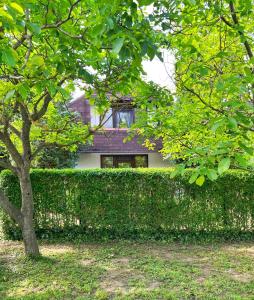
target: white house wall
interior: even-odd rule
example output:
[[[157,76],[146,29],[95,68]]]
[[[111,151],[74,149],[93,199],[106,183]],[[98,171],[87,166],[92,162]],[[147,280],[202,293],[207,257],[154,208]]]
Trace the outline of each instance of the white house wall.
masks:
[[[112,113],[112,109],[110,108],[106,113],[104,118],[102,122],[103,122],[104,125],[102,126],[105,128],[113,128],[113,122]]]
[[[172,166],[172,162],[171,162],[168,160],[163,160],[163,158],[161,154],[159,153],[149,153],[148,156],[148,167],[151,168],[164,168]]]
[[[108,153],[80,153],[79,156],[76,168],[100,168],[101,166],[100,156],[103,155],[108,155],[106,154]],[[172,164],[172,162],[164,160],[163,159],[161,154],[159,153],[149,153],[148,156],[148,167],[151,168],[161,168],[170,167]],[[126,155],[130,155],[133,153],[116,153],[112,154],[108,154],[109,155],[122,155],[120,154]]]
[[[98,125],[100,121],[100,116],[97,111],[95,106],[91,106],[91,126],[94,127]]]
[[[113,109],[109,108],[105,115],[104,119],[102,121],[104,129],[105,128],[113,128],[113,121],[112,114],[112,110]],[[97,111],[95,106],[91,106],[91,125],[92,127],[96,127],[100,122],[100,116],[98,112]]]
[[[101,167],[100,160],[100,154],[94,153],[80,153],[78,159],[76,168],[99,168]]]

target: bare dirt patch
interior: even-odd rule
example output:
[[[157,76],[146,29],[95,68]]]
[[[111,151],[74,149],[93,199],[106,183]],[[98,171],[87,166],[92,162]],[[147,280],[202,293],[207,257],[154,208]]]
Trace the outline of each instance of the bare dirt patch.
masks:
[[[64,245],[49,245],[45,246],[43,245],[40,247],[42,254],[49,255],[57,255],[62,254],[71,253],[75,251],[73,247],[72,246]]]
[[[125,294],[129,292],[128,282],[130,279],[132,274],[132,270],[130,269],[123,269],[119,270],[111,270],[107,272],[107,273],[102,280],[100,284],[100,287],[110,294],[118,293]]]
[[[252,247],[243,247],[239,249],[236,249],[236,253],[237,252],[241,254],[245,255],[249,257],[252,257],[254,260],[254,246]]]
[[[133,290],[133,292],[136,288],[134,283],[143,284],[142,290],[151,291],[160,287],[160,282],[155,280],[149,281],[145,278],[145,276],[137,271],[130,268],[124,269],[113,269],[109,270],[103,278],[100,283],[100,288],[104,289],[106,292],[112,295],[118,293],[123,294],[127,294]]]
[[[165,295],[173,291],[179,299],[190,299],[193,287],[202,295],[207,283],[210,287],[205,291],[207,298],[211,299],[211,295],[218,300],[222,293],[226,293],[227,299],[232,299],[236,295],[240,295],[250,300],[253,294],[252,287],[254,280],[253,260],[254,256],[254,243],[214,244],[208,245],[185,245],[174,243],[135,243],[125,242],[117,243],[85,244],[77,245],[68,243],[64,244],[48,244],[42,242],[40,248],[44,257],[43,263],[27,263],[23,258],[23,244],[19,242],[1,241],[0,246],[0,260],[2,276],[5,280],[1,283],[4,288],[2,293],[0,289],[0,299],[4,299],[6,291],[14,297],[30,295],[31,291],[40,298],[43,293],[51,293],[52,287],[60,293],[64,288],[68,294],[68,299],[75,299],[80,296],[84,296],[84,292],[91,295],[98,291],[99,296],[109,295],[107,299],[113,299],[118,296],[122,298],[141,299],[140,294],[151,295],[151,300],[157,300],[159,295]],[[53,274],[52,285],[48,284],[49,272]],[[22,279],[25,273],[24,280],[12,278],[19,273]],[[40,284],[36,281],[40,276]],[[77,288],[73,290],[74,283]],[[33,269],[37,269],[37,275]],[[59,277],[59,273],[65,275]]]
[[[155,280],[148,280],[145,275],[144,275],[139,271],[130,267],[130,263],[133,258],[129,257],[121,257],[119,258],[115,258],[110,261],[110,265],[107,269],[106,273],[101,280],[100,287],[108,293],[112,295],[117,293],[122,294],[127,294],[132,291],[133,291],[140,285],[142,286],[143,290],[150,291],[154,290],[160,286],[160,282]]]
[[[246,273],[241,273],[234,270],[232,269],[230,269],[224,273],[228,274],[232,279],[233,279],[240,282],[244,283],[248,283],[252,281],[254,281],[254,276],[250,274]]]
[[[169,247],[155,247],[148,249],[147,254],[150,255],[154,256],[157,258],[163,259],[167,261],[178,261],[180,262],[199,266],[205,264],[205,265],[209,262],[210,258],[208,254],[209,253],[209,249],[207,249],[207,252],[200,253],[200,247],[197,246],[196,248],[192,247],[188,248],[184,247],[177,249]]]
[[[87,266],[91,266],[92,265],[97,261],[93,259],[84,259],[80,261],[80,263],[81,265],[86,267]]]
[[[116,265],[128,265],[131,259],[132,258],[125,257],[120,258],[112,259],[112,262]]]

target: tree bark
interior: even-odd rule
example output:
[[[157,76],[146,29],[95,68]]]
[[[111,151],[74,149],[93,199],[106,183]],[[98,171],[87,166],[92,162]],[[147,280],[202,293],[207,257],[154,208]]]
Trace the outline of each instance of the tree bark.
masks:
[[[9,214],[9,215],[22,229],[23,223],[23,217],[21,211],[12,204],[4,193],[4,192],[0,190],[0,205],[7,214]]]
[[[22,232],[25,249],[25,253],[26,255],[31,257],[35,257],[40,255],[38,244],[35,232],[34,223],[34,212],[33,197],[31,181],[29,171],[21,171],[20,176],[19,174],[21,192],[22,200],[22,205],[21,210],[23,217]]]

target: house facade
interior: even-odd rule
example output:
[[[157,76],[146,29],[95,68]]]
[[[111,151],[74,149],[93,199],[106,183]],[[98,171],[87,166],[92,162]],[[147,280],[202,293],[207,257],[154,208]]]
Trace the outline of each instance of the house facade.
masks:
[[[131,99],[123,97],[115,106],[111,108],[102,116],[97,113],[94,106],[90,105],[88,100],[83,96],[81,96],[70,103],[70,108],[79,114],[82,120],[86,124],[90,123],[92,128],[100,126],[100,129],[95,131],[92,144],[86,144],[80,147],[79,152],[79,156],[77,164],[77,168],[135,168],[139,167],[150,168],[160,168],[169,167],[171,164],[169,160],[164,160],[162,156],[159,152],[162,146],[161,143],[157,142],[153,150],[150,150],[145,147],[139,137],[135,137],[130,140],[125,141],[128,135],[128,131],[135,120],[135,109],[131,104]]]

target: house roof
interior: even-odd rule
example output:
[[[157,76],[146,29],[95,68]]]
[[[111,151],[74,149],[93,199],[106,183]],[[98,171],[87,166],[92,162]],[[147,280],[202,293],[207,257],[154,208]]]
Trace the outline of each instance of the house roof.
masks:
[[[118,129],[114,128],[112,129],[105,129],[102,131],[98,131],[94,133],[93,145],[82,145],[79,150],[80,152],[87,153],[134,153],[136,154],[141,153],[145,153],[158,152],[162,147],[162,143],[156,140],[154,149],[150,150],[143,146],[144,140],[142,137],[138,136],[133,137],[131,140],[124,142],[128,135],[128,130],[124,129]]]
[[[94,132],[93,144],[89,145],[89,144],[82,145],[79,150],[79,152],[88,153],[131,153],[135,154],[142,153],[158,152],[162,147],[161,141],[154,142],[155,146],[153,150],[150,150],[143,146],[144,140],[141,136],[134,136],[131,140],[124,142],[128,135],[128,129],[118,128],[104,128],[101,130]],[[91,107],[88,99],[86,99],[84,95],[78,97],[70,103],[69,107],[74,111],[79,113],[83,122],[87,124],[91,122]],[[133,99],[127,96],[128,97],[120,97],[124,101],[129,102]],[[94,93],[94,97],[96,97],[96,93]]]

